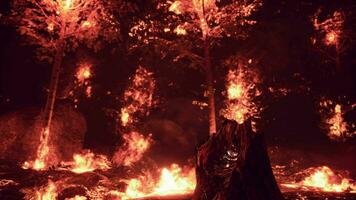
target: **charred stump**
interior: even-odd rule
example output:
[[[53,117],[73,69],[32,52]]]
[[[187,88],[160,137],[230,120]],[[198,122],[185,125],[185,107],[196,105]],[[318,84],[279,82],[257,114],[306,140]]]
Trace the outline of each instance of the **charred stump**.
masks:
[[[197,180],[197,184],[193,198],[196,200],[217,200],[228,199],[251,200],[280,200],[284,199],[280,191],[273,174],[263,136],[263,135],[252,132],[251,121],[247,120],[244,124],[238,124],[236,121],[226,120],[217,134],[213,134],[206,143],[199,147],[197,154],[197,164],[196,168]]]

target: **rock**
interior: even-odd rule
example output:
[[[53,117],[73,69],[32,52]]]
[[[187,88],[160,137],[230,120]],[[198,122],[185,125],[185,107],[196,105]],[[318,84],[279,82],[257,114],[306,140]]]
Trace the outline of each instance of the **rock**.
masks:
[[[21,162],[23,161],[35,159],[40,140],[40,135],[42,127],[41,124],[40,111],[32,108],[30,109],[26,109],[6,114],[0,117],[0,159],[16,160]],[[50,158],[54,165],[60,161],[71,160],[74,152],[78,152],[82,147],[85,131],[86,133],[86,123],[84,117],[69,105],[61,105],[56,108],[51,129],[49,143],[51,155],[56,155]]]

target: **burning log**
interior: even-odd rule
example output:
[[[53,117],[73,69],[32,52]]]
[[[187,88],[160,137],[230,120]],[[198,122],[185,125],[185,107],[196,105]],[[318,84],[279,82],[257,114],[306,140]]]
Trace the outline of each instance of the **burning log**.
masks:
[[[262,134],[253,133],[250,119],[240,125],[236,121],[226,120],[218,133],[211,136],[207,142],[198,149],[197,158],[196,174],[197,178],[197,184],[193,198],[194,200],[227,199],[274,200],[284,199],[280,191],[273,174]]]

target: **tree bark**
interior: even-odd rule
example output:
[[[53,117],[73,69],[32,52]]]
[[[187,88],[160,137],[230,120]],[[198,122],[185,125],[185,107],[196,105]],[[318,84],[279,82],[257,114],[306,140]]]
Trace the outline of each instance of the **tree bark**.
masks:
[[[236,121],[226,120],[225,121],[218,133],[212,135],[206,143],[199,147],[197,154],[196,174],[197,180],[197,185],[193,196],[193,200],[232,200],[236,199],[247,200],[282,200],[284,199],[280,191],[273,174],[263,136],[261,133],[253,133],[250,119],[240,125]]]
[[[56,50],[55,57],[54,57],[52,70],[50,82],[49,91],[47,98],[45,107],[43,113],[43,118],[44,128],[49,132],[52,121],[55,103],[58,87],[60,73],[64,50],[64,40],[66,28],[66,24],[64,20],[61,27],[60,34],[55,46]]]
[[[335,57],[336,66],[337,70],[340,70],[341,69],[340,54],[340,48],[339,41],[336,41],[335,47],[336,53],[336,59]]]
[[[207,92],[208,98],[209,118],[209,134],[211,135],[216,132],[216,123],[215,98],[214,93],[215,93],[214,89],[213,78],[213,72],[210,59],[210,46],[209,37],[207,36],[205,37],[204,38],[204,56],[205,66],[206,76]]]

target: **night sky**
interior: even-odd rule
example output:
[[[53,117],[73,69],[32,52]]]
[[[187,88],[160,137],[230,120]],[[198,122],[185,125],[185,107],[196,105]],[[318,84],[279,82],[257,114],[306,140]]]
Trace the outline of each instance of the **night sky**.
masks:
[[[321,129],[318,102],[322,96],[342,103],[355,103],[356,47],[355,43],[356,17],[356,3],[352,0],[337,1],[327,0],[312,1],[298,0],[267,0],[259,11],[254,16],[258,22],[252,29],[248,38],[244,40],[222,39],[221,44],[213,47],[211,52],[217,91],[217,107],[221,108],[223,104],[222,92],[226,70],[221,64],[221,60],[238,53],[256,59],[265,92],[268,87],[286,88],[291,91],[285,96],[273,97],[267,94],[262,99],[265,108],[261,116],[260,131],[264,132],[270,149],[278,148],[278,155],[271,155],[272,161],[277,162],[287,158],[304,160],[306,166],[319,165],[329,165],[339,169],[351,170],[352,176],[356,176],[356,142],[355,137],[342,142],[331,141],[327,136],[326,130]],[[171,160],[185,160],[193,155],[195,146],[208,136],[207,110],[201,110],[190,103],[196,99],[203,99],[202,95],[204,80],[204,71],[173,65],[166,60],[151,58],[154,62],[149,67],[154,73],[157,80],[157,94],[160,103],[152,110],[150,117],[141,120],[142,130],[152,131],[153,138],[157,141],[151,152],[153,158],[165,160],[168,164]],[[132,76],[143,55],[127,56],[120,46],[108,45],[101,51],[95,52],[83,46],[65,56],[63,67],[66,71],[62,73],[60,87],[65,88],[78,59],[90,59],[95,63],[93,84],[94,94],[92,98],[82,100],[78,108],[87,120],[87,130],[84,147],[108,152],[112,151],[120,139],[115,131],[116,123],[110,112],[120,109],[120,99],[128,81],[128,77]],[[0,27],[0,115],[32,107],[40,109],[45,104],[46,96],[45,88],[49,83],[51,64],[37,61],[34,56],[35,47],[24,45],[23,40],[17,33],[13,26],[1,22]],[[345,49],[341,56],[341,68],[337,69],[333,60],[329,59],[326,55],[334,55],[333,49],[328,47],[317,47],[310,42],[314,32],[310,18],[321,7],[323,15],[328,16],[336,10],[342,10],[346,13],[345,26],[347,32]],[[0,12],[3,16],[9,12],[8,2],[0,1]],[[356,115],[355,110],[345,116],[346,120],[355,122]],[[69,103],[67,99],[59,99],[59,104]],[[143,10],[148,5],[141,1]],[[112,95],[106,95],[107,91],[111,91]],[[220,117],[218,124],[222,122]]]

